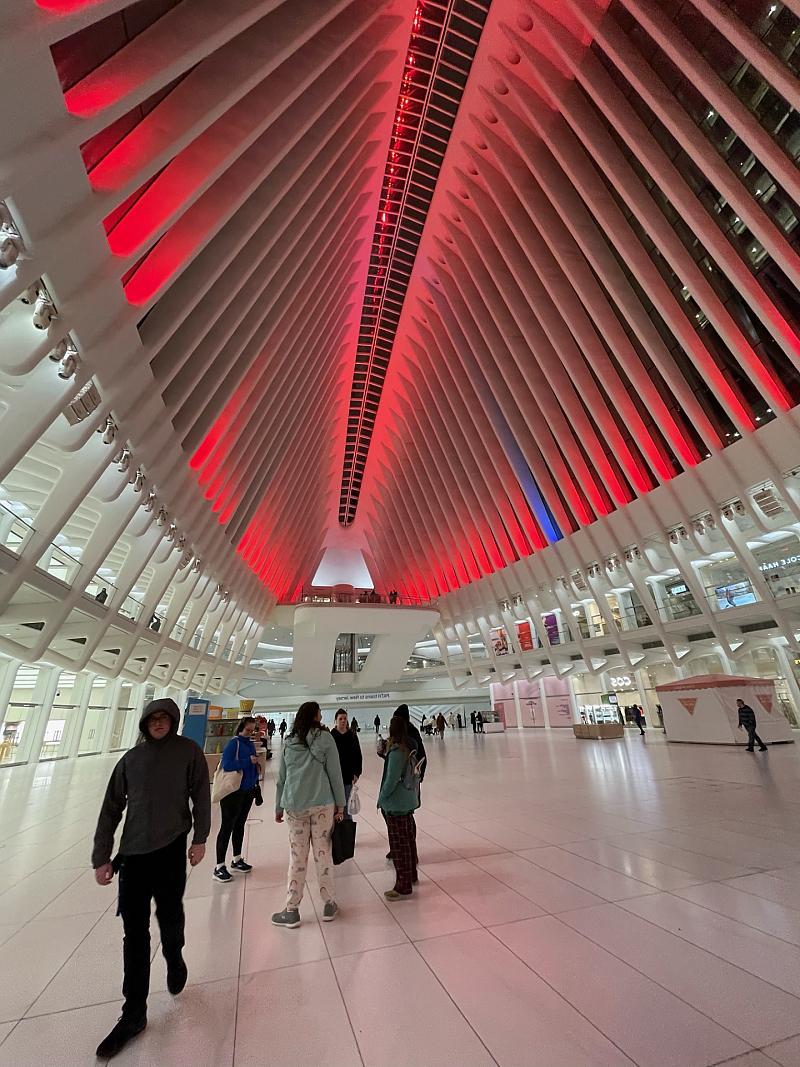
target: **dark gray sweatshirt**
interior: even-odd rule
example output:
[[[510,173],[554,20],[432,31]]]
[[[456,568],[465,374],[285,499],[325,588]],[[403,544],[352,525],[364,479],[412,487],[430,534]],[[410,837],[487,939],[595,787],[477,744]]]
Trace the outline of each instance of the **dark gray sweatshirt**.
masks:
[[[92,853],[92,866],[96,868],[111,861],[115,832],[127,807],[127,812],[119,849],[121,855],[139,855],[165,847],[194,826],[193,843],[204,844],[209,834],[211,811],[209,773],[204,753],[194,741],[177,734],[173,731],[159,742],[147,737],[120,759],[111,775],[99,816]]]

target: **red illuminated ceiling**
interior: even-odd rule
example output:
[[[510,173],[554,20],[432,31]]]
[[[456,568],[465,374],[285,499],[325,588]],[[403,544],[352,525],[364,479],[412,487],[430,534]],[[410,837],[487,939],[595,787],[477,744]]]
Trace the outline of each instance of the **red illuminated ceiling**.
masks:
[[[392,129],[372,247],[355,362],[353,385],[350,400],[338,521],[348,526],[355,518],[364,470],[404,299],[428,210],[491,0],[437,2],[418,0]]]

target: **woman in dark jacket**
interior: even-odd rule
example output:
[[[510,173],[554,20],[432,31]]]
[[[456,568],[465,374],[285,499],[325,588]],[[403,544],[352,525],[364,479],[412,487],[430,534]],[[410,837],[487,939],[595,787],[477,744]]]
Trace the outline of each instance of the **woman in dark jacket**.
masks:
[[[258,790],[259,772],[259,762],[252,736],[256,728],[256,720],[250,716],[244,716],[239,722],[236,734],[229,740],[222,753],[221,762],[224,771],[242,771],[241,783],[238,790],[222,798],[220,803],[221,813],[221,825],[216,841],[216,865],[213,872],[213,879],[222,882],[232,881],[232,876],[225,863],[228,846],[232,839],[234,857],[230,869],[240,873],[248,873],[253,867],[245,861],[242,855],[245,823]]]
[[[344,819],[352,821],[348,808],[352,787],[361,775],[363,767],[362,754],[358,737],[348,726],[348,714],[346,710],[339,708],[336,714],[335,723],[332,735],[337,747],[345,790],[346,802]]]

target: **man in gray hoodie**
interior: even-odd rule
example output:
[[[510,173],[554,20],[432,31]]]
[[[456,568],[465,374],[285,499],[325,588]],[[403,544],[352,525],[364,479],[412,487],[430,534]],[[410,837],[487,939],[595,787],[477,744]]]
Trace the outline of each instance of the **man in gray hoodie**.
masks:
[[[181,713],[172,699],[150,701],[140,719],[140,742],[120,759],[112,773],[102,805],[95,835],[91,862],[99,885],[109,885],[119,871],[118,913],[123,921],[124,1003],[120,1020],[97,1048],[97,1056],[109,1058],[117,1054],[127,1042],[145,1029],[150,970],[150,902],[155,901],[163,954],[167,965],[167,987],[172,994],[180,994],[187,981],[187,969],[183,959],[184,933],[183,897],[186,883],[187,837],[193,826],[192,844],[188,849],[189,864],[196,866],[203,858],[210,825],[210,792],[208,767],[203,752],[193,740],[177,735]],[[112,863],[114,834],[127,808],[118,854]]]

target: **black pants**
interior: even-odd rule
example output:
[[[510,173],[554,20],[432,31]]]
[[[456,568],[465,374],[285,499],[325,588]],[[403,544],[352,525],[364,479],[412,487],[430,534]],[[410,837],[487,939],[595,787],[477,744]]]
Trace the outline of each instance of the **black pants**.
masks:
[[[764,743],[757,733],[755,723],[751,726],[747,726],[746,729],[748,737],[747,751],[754,751],[754,742],[757,742],[760,748],[765,747]]]
[[[221,824],[216,841],[216,860],[217,866],[224,864],[229,843],[232,843],[234,856],[241,855],[243,845],[245,824],[257,791],[253,789],[239,790],[223,798],[220,803],[221,813]]]
[[[145,1017],[150,977],[150,934],[151,900],[155,901],[163,954],[169,968],[180,960],[184,943],[185,922],[183,900],[186,883],[187,835],[182,834],[166,847],[149,853],[120,858],[118,912],[124,923],[123,961],[124,965],[123,993],[124,999],[123,1016],[137,1021]]]

